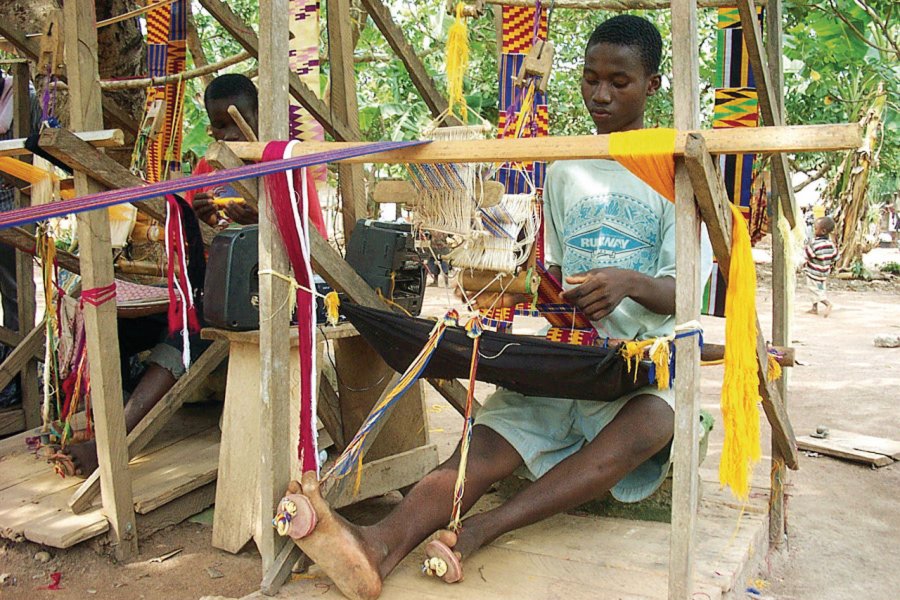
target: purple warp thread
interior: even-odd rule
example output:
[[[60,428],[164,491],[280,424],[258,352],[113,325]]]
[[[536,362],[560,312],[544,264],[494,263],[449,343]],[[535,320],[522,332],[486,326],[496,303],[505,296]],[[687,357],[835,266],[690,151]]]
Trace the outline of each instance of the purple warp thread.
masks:
[[[428,141],[415,140],[396,142],[377,142],[349,148],[314,153],[298,157],[243,166],[190,177],[165,181],[144,186],[111,190],[37,206],[32,206],[0,212],[0,229],[31,223],[55,217],[103,208],[127,202],[134,202],[204,187],[210,187],[243,179],[258,177],[284,171],[321,164],[380,152],[429,143]]]

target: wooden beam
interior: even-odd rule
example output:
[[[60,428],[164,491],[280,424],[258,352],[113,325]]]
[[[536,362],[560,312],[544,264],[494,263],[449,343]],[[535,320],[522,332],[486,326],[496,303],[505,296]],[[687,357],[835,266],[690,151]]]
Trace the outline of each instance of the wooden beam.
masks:
[[[414,49],[407,42],[400,27],[394,22],[389,10],[381,0],[361,0],[361,2],[392,49],[404,64],[413,84],[435,118],[444,113],[448,107],[448,102],[438,90],[432,78]],[[461,121],[449,115],[444,121],[450,125],[460,125]]]
[[[114,148],[124,146],[124,135],[121,129],[100,129],[102,130],[79,132],[74,134],[78,139],[95,148]],[[30,151],[25,148],[25,137],[0,141],[0,156],[7,156],[12,157],[30,154]]]
[[[54,157],[76,170],[87,174],[91,179],[105,187],[112,189],[143,186],[147,183],[123,166],[90,145],[71,132],[63,128],[45,128],[42,132],[38,144]],[[133,203],[139,210],[157,221],[164,223],[166,219],[166,202],[164,198],[158,197]],[[215,230],[206,223],[200,222],[201,234],[206,245],[210,244],[215,235]]]
[[[14,28],[12,22],[0,22],[0,33],[7,41],[13,45],[20,54],[34,62],[38,62],[40,51],[39,42],[26,38],[26,35]],[[132,137],[136,137],[138,132],[135,120],[128,115],[109,98],[101,98],[103,113],[119,128],[129,133]],[[60,80],[65,83],[67,79],[61,76]]]
[[[126,437],[129,459],[140,453],[165,426],[176,412],[182,407],[184,400],[197,385],[206,380],[228,355],[229,344],[225,341],[217,340],[210,345],[190,368],[140,421]],[[91,509],[93,500],[100,491],[99,469],[97,469],[81,484],[67,503],[74,513],[79,514]]]
[[[16,278],[18,322],[20,335],[25,336],[35,327],[36,307],[33,258],[25,252],[16,251]],[[31,133],[32,125],[31,121],[30,68],[26,61],[12,66],[13,82],[13,121],[14,135],[19,138],[28,137]],[[38,362],[31,357],[23,366],[19,383],[26,428],[30,429],[41,425],[41,396],[38,389]],[[16,207],[20,208],[30,205],[31,199],[26,197],[17,189],[15,193]],[[26,230],[33,231],[34,227],[29,225]]]
[[[23,338],[17,331],[0,326],[0,343],[4,344],[11,347],[19,344]]]
[[[584,136],[563,136],[538,138],[450,141],[435,142],[346,159],[337,163],[376,163],[391,164],[457,162],[465,163],[504,160],[516,161],[596,159],[610,159],[608,134]],[[755,128],[751,137],[743,128],[732,128],[708,130],[683,130],[676,133],[675,156],[683,155],[687,136],[693,133],[702,133],[711,154],[723,154],[741,152],[765,153],[780,152],[802,152],[844,150],[858,147],[862,140],[860,126],[856,124],[837,124]],[[306,142],[296,146],[292,155],[297,156],[364,145],[370,142]],[[229,147],[243,160],[260,161],[265,144],[245,142],[228,142]]]
[[[667,10],[671,8],[671,0],[554,0],[552,6],[563,9],[624,11],[639,10]],[[522,7],[535,7],[536,0],[485,0],[485,4]],[[734,6],[735,0],[698,0],[697,4],[698,8],[729,8]],[[767,4],[766,0],[757,3],[763,7]]]
[[[783,113],[780,109],[780,103],[774,92],[763,46],[761,32],[754,0],[738,0],[737,4],[740,13],[744,43],[754,78],[757,91],[759,108],[764,125],[772,127],[784,125]],[[772,156],[771,162],[773,179],[778,190],[783,213],[792,229],[799,221],[797,204],[794,195],[790,169],[785,154],[777,154]]]
[[[291,437],[288,403],[283,400],[291,394],[291,380],[283,375],[290,372],[289,323],[291,315],[285,300],[291,292],[286,281],[271,275],[261,275],[259,279],[261,399],[260,416],[260,449],[259,490],[260,504],[257,544],[262,558],[263,575],[270,572],[278,555],[290,541],[277,535],[271,524],[271,517],[290,480],[291,457],[283,452],[284,442]],[[264,141],[289,139],[288,104],[288,75],[289,11],[288,0],[260,0],[259,5],[259,34],[260,96],[266,99],[267,109],[259,112],[259,138]],[[269,220],[269,210],[259,210],[259,270],[288,274],[291,268],[274,223]],[[261,205],[267,204],[265,189],[260,186]],[[285,581],[281,579],[273,582],[273,590]]]
[[[92,388],[92,399],[104,512],[110,524],[110,535],[116,558],[124,562],[138,553],[131,480],[127,467],[127,452],[115,304],[115,299],[96,306],[87,303],[83,309]],[[99,85],[95,5],[93,0],[67,0],[64,4],[64,30],[69,82],[70,124],[74,130],[96,130],[102,126],[101,91]],[[108,215],[106,211],[91,211],[77,216],[84,289],[104,288],[114,283]],[[99,187],[84,173],[75,171],[75,193],[80,196],[99,191]]]
[[[716,224],[725,222],[724,187],[716,171],[712,158],[706,149],[702,136],[696,135],[690,137],[686,147],[685,160],[690,167],[689,172],[704,221],[708,224],[708,229],[715,256],[721,265],[730,265],[731,249],[731,227],[724,230]],[[798,465],[796,441],[792,427],[776,386],[767,381],[768,358],[766,345],[757,321],[757,342],[760,384],[760,391],[763,407],[772,428],[773,441],[783,454],[786,464],[789,468],[796,469]],[[727,281],[728,271],[724,266],[720,272]]]
[[[692,598],[694,589],[694,553],[696,545],[696,518],[699,499],[700,381],[700,345],[693,335],[676,340],[675,422],[672,450],[673,473],[672,510],[668,583],[668,598],[673,599]],[[700,218],[684,159],[676,159],[675,182],[676,246],[676,323],[699,322],[702,286],[699,275],[700,255]],[[680,132],[699,128],[699,66],[696,0],[681,0],[672,2],[673,81],[675,126]]]
[[[784,212],[780,202],[778,186],[773,186],[770,197],[773,204],[772,219],[776,226],[770,228],[772,232],[772,338],[773,344],[789,344],[791,339],[792,292],[794,284],[794,260],[790,241],[785,239],[778,224]],[[786,119],[783,90],[782,0],[771,0],[766,10],[766,47],[771,93],[775,111]],[[769,530],[770,549],[776,549],[783,545],[787,530],[784,489],[789,476],[780,450],[773,440],[771,444],[771,458]],[[784,370],[776,385],[786,409],[787,404],[790,373]]]
[[[346,123],[353,137],[347,141],[361,140],[359,128],[357,92],[354,59],[354,45],[350,12],[350,0],[327,0],[327,22],[330,56],[330,72],[331,84],[330,103],[333,114]],[[342,202],[342,211],[344,240],[349,240],[358,218],[367,218],[367,206],[362,165],[338,165],[340,195]]]
[[[290,72],[288,78],[290,93],[323,127],[330,134],[337,140],[347,140],[352,139],[352,133],[346,124],[339,119],[333,117],[327,105],[307,86],[303,83],[295,73]],[[238,43],[254,57],[259,57],[259,39],[255,32],[247,25],[221,0],[199,0],[202,6],[233,36]],[[286,134],[283,139],[288,139]]]
[[[36,250],[36,244],[34,235],[21,227],[8,227],[10,228],[0,229],[0,242],[4,243],[30,255],[34,257]],[[64,269],[76,274],[80,274],[81,270],[78,257],[61,249],[57,249],[56,259],[59,266]]]
[[[44,336],[45,330],[42,324],[35,327],[33,326],[31,330],[0,364],[0,389],[4,389],[20,372],[25,376],[30,375],[26,369],[30,362],[35,362],[35,356],[43,357],[44,349]],[[30,376],[35,380],[37,372],[32,372]],[[40,421],[35,425],[25,427],[30,428],[40,425]],[[40,412],[37,419],[40,420]]]

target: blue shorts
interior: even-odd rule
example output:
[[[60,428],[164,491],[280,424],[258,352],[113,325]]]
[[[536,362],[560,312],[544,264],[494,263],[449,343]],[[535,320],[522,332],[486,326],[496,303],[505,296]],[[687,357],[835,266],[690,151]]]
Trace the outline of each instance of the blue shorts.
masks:
[[[613,402],[598,402],[540,397],[529,397],[501,388],[488,397],[476,418],[476,423],[491,428],[513,446],[524,460],[524,476],[534,481],[591,441],[612,421],[631,398],[645,394],[659,397],[674,409],[674,389],[658,390],[654,384],[632,392]],[[670,445],[637,467],[614,486],[611,491],[613,497],[622,502],[636,502],[644,499],[653,493],[666,477],[671,462]]]

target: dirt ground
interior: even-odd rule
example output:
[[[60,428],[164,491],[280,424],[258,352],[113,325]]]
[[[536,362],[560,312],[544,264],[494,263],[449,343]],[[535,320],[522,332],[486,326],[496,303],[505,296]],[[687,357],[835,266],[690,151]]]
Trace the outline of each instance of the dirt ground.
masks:
[[[769,565],[760,575],[763,596],[772,598],[833,600],[851,598],[886,600],[896,598],[900,583],[900,513],[897,509],[897,494],[900,489],[900,467],[897,463],[877,470],[822,456],[801,455],[801,470],[792,473],[788,491],[789,544],[784,554],[769,557]],[[842,281],[832,294],[836,309],[828,320],[803,313],[808,308],[805,293],[798,290],[792,343],[801,364],[791,370],[789,410],[796,433],[805,435],[821,425],[900,440],[900,349],[875,349],[872,338],[879,333],[900,333],[900,285],[895,281],[854,286]],[[252,545],[236,556],[212,549],[210,525],[185,522],[142,541],[139,558],[127,565],[118,565],[101,553],[97,542],[87,542],[64,552],[31,544],[0,543],[0,598],[48,598],[197,599],[205,595],[239,597],[257,589],[260,578],[260,557]],[[455,443],[462,422],[453,410],[433,393],[426,398],[432,439],[445,457]],[[718,402],[721,366],[703,370],[702,404],[719,419]],[[770,319],[769,265],[760,264],[759,303],[762,326],[768,330]],[[427,311],[435,313],[452,301],[445,288],[429,288]],[[722,441],[722,429],[713,429],[705,470],[716,467]],[[723,320],[703,319],[708,341],[723,340]],[[888,248],[871,259],[876,262],[900,261],[900,251]],[[55,571],[62,574],[59,591],[41,591]],[[755,480],[761,483],[768,481],[767,457],[756,469]],[[150,560],[180,548],[181,552],[161,563]],[[38,562],[34,554],[46,550],[50,555],[49,563]],[[757,251],[758,260],[767,259],[764,246]]]

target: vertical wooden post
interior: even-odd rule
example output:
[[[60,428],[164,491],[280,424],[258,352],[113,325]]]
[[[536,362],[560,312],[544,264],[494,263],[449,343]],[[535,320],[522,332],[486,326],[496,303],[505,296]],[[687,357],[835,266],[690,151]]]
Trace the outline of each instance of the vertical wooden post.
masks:
[[[355,45],[350,10],[350,0],[327,0],[326,7],[327,26],[329,43],[331,88],[330,101],[331,110],[336,117],[346,123],[353,137],[353,141],[360,139],[355,71],[353,56]],[[342,211],[345,244],[349,239],[357,219],[367,217],[367,205],[362,164],[338,165],[339,187],[342,200]]]
[[[128,463],[116,319],[116,308],[114,299],[97,306],[85,305],[84,316],[90,371],[93,409],[100,474],[103,509],[110,523],[110,534],[118,560],[126,560],[137,554],[137,538],[134,518],[132,489]],[[65,44],[69,92],[70,126],[74,131],[102,129],[101,89],[99,85],[95,6],[93,0],[64,0]],[[81,272],[84,290],[107,287],[114,282],[108,216],[105,209],[78,214],[78,224]],[[99,191],[100,187],[83,172],[75,171],[75,193],[80,196]]]
[[[793,259],[790,240],[785,240],[778,225],[783,215],[783,206],[779,199],[779,188],[774,184],[771,188],[770,228],[773,240],[773,306],[772,339],[775,345],[786,346],[790,344],[792,307],[790,303],[793,280]],[[769,0],[766,10],[766,48],[771,92],[776,104],[774,111],[784,119],[785,113],[783,89],[782,38],[782,0]],[[777,549],[783,542],[786,535],[786,520],[784,501],[784,486],[788,476],[782,452],[773,440],[772,447],[771,489],[769,531],[770,548]],[[776,385],[786,409],[790,369],[785,369]]]
[[[20,251],[16,251],[16,272],[19,332],[23,339],[34,328],[36,312],[33,257]],[[31,132],[31,101],[29,88],[30,74],[29,64],[23,61],[14,65],[12,69],[14,89],[14,111],[13,115],[14,135],[19,138],[28,136]],[[25,427],[29,429],[37,427],[41,424],[40,406],[41,402],[37,378],[37,360],[30,360],[20,375],[20,390],[25,421]],[[16,195],[16,207],[23,207],[30,201],[17,190]],[[33,233],[35,227],[27,225],[26,230]]]
[[[285,538],[277,536],[271,524],[272,515],[289,482],[291,454],[287,454],[288,440],[296,439],[289,430],[289,418],[290,372],[289,323],[290,317],[288,296],[291,292],[287,283],[276,275],[260,275],[260,364],[261,368],[260,453],[259,488],[260,500],[258,544],[262,558],[263,576],[269,570],[285,543]],[[289,138],[288,56],[289,30],[288,26],[289,10],[288,0],[260,0],[259,5],[259,31],[260,97],[266,99],[264,110],[260,110],[260,141],[285,140]],[[260,184],[259,237],[259,270],[290,274],[290,265],[273,223],[269,219],[265,205],[268,201],[264,186]]]
[[[700,354],[698,340],[691,336],[676,340],[675,425],[673,448],[673,487],[668,596],[671,600],[690,598],[693,587],[693,564],[694,536],[699,487],[699,406]],[[699,319],[701,284],[699,277],[699,249],[700,221],[689,177],[683,159],[679,158],[676,164],[676,324]],[[675,127],[680,130],[693,130],[699,128],[699,68],[696,0],[672,0],[673,71]]]

